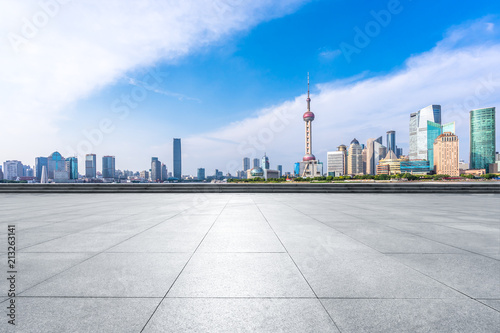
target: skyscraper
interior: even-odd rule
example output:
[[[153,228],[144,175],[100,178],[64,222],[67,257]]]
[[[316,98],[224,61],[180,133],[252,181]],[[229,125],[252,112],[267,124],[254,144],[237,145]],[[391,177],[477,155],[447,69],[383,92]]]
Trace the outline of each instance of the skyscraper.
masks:
[[[258,158],[254,158],[253,161],[253,168],[260,167],[260,160]]]
[[[85,176],[88,178],[96,178],[96,155],[94,154],[87,154],[85,158]],[[50,179],[50,175],[49,173],[49,177]]]
[[[340,145],[337,151],[329,152],[327,154],[327,176],[342,176],[346,174],[347,168],[347,151],[345,145]]]
[[[103,156],[102,161],[102,174],[103,178],[112,179],[116,178],[115,177],[115,157],[113,156]]]
[[[161,163],[158,159],[157,157],[152,157],[151,164],[151,179],[153,182],[157,182],[161,181],[162,178],[161,173]]]
[[[349,152],[347,156],[347,174],[352,175],[363,175],[363,166],[362,149],[357,139],[352,139],[349,149]]]
[[[265,170],[270,169],[269,159],[266,154],[262,157],[261,162],[261,168]]]
[[[48,157],[48,178],[51,179],[55,179],[56,177],[56,172],[66,171],[66,165],[65,158],[57,151],[53,153]],[[69,180],[69,175],[68,178]]]
[[[246,157],[244,158],[243,159],[243,171],[246,171],[250,169],[250,158]]]
[[[382,143],[382,137],[380,137],[376,139],[368,139],[367,141],[366,170],[366,174],[368,174],[375,175],[377,166],[381,158],[380,152],[380,148],[382,147],[381,141]]]
[[[179,138],[174,138],[173,141],[173,173],[174,177],[180,180],[182,177],[182,169],[181,148],[181,139]]]
[[[282,165],[277,165],[277,169],[279,172],[279,177],[281,178],[283,175],[283,169]]]
[[[4,179],[7,180],[16,180],[18,176],[19,177],[23,177],[23,165],[20,161],[14,160],[9,160],[3,163],[3,167]]]
[[[409,129],[410,133],[409,152],[409,160],[428,160],[427,127],[427,120],[441,125],[441,105],[430,105],[410,115],[410,124]]]
[[[39,157],[35,158],[35,177],[40,181],[41,179],[43,166],[46,166],[48,169],[48,158],[46,157]]]
[[[434,167],[434,153],[433,151],[434,147],[434,143],[438,136],[439,136],[445,132],[449,132],[450,133],[455,134],[455,122],[448,123],[443,125],[429,121],[427,121],[427,158],[426,158],[429,162],[430,168],[433,169]]]
[[[496,142],[495,131],[495,107],[491,107],[487,108],[477,109],[470,111],[470,169],[486,169],[486,172],[489,172],[489,164],[495,163]]]
[[[69,175],[69,179],[74,179],[72,180],[78,179],[78,161],[77,157],[70,157],[65,160],[66,162],[66,169]]]
[[[387,131],[387,144],[386,149],[387,147],[387,152],[392,151],[395,153],[397,153],[396,144],[396,132],[393,130],[389,130],[391,131]]]
[[[435,169],[436,174],[443,174],[453,176],[460,176],[459,167],[459,141],[457,136],[453,133],[449,132],[445,132],[437,137],[434,142],[433,157],[433,165],[430,167]]]
[[[206,176],[205,178],[205,169],[203,168],[198,168],[197,171],[197,179],[200,180],[205,180]]]
[[[162,163],[161,166],[161,180],[164,181],[168,180],[168,171],[166,165]]]

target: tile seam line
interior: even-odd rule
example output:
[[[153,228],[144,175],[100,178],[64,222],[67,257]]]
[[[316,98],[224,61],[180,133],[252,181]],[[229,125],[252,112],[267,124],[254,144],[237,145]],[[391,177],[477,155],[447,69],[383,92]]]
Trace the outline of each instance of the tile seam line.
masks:
[[[201,240],[198,245],[188,259],[174,280],[171,284],[167,291],[153,311],[152,313],[142,328],[140,332],[142,333],[145,329],[165,299],[167,298],[168,294],[171,290],[195,254],[205,239],[208,234],[212,229],[215,224],[231,200],[233,196],[230,194],[224,206]]]
[[[404,263],[400,261],[393,257],[391,259],[411,269],[412,270],[417,272],[433,280],[438,283],[443,285],[467,297],[468,298],[486,306],[497,312],[500,312],[500,310],[498,310],[461,291],[450,286],[445,283],[434,278],[424,273],[419,270]],[[317,219],[306,214],[301,211],[290,206],[285,203],[286,205],[304,215],[309,217],[322,224],[336,231],[341,233],[350,238],[366,246],[387,257],[387,255],[372,247],[350,236],[339,230],[335,229],[335,228],[324,223]],[[494,258],[489,258],[492,259]]]
[[[300,269],[295,261],[292,257],[280,238],[258,205],[255,201],[253,197],[252,200],[269,226],[285,250],[290,259],[293,263],[310,289],[313,293],[315,297],[321,305],[323,309],[326,313],[335,327],[338,331],[338,332],[342,333],[341,329],[340,328],[331,315],[325,306],[312,287],[309,282],[306,278],[303,273]]]
[[[27,291],[63,273],[97,256],[101,254],[106,253],[106,251],[122,243],[129,240],[134,237],[155,227],[160,224],[165,222],[172,218],[173,218],[182,213],[184,211],[182,211],[172,216],[167,219],[156,224],[130,237],[99,252],[95,253],[89,257],[71,266],[66,269],[39,282],[32,286],[31,286],[19,293],[19,295],[21,295]],[[3,303],[9,299],[7,299],[1,302],[0,303],[0,304]],[[185,209],[187,210],[191,207],[189,207]]]

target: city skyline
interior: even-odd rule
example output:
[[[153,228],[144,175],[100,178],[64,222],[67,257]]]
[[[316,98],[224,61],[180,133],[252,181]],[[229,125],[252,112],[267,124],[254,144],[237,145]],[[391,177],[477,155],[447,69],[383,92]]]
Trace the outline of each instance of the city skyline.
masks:
[[[79,29],[67,22],[79,10],[88,11],[84,4],[67,4],[39,34],[16,52],[6,38],[5,65],[17,71],[14,76],[7,67],[1,83],[6,93],[1,119],[8,119],[0,132],[1,142],[15,142],[0,149],[0,160],[18,160],[33,166],[35,157],[48,155],[55,151],[78,158],[81,173],[86,154],[93,153],[101,157],[110,154],[116,157],[116,169],[147,170],[151,156],[157,156],[173,171],[172,138],[182,138],[183,174],[195,174],[198,167],[234,172],[240,168],[242,157],[259,158],[266,152],[287,171],[302,153],[303,139],[296,134],[303,129],[303,120],[306,72],[311,72],[311,94],[317,119],[314,130],[315,156],[320,161],[327,161],[327,152],[342,144],[348,146],[354,136],[362,143],[396,130],[398,146],[408,153],[409,146],[408,115],[428,105],[442,105],[443,123],[456,121],[456,133],[460,140],[460,158],[467,161],[469,154],[469,110],[499,105],[499,20],[493,13],[498,12],[499,4],[483,3],[468,14],[455,11],[431,27],[421,26],[417,37],[411,34],[420,14],[439,15],[429,8],[446,8],[448,1],[441,3],[401,1],[387,24],[382,24],[378,15],[389,11],[387,4],[364,4],[359,8],[341,3],[290,1],[272,10],[270,1],[218,9],[233,12],[240,20],[218,23],[221,32],[207,39],[201,48],[195,35],[185,35],[180,24],[173,35],[186,37],[186,51],[179,54],[178,49],[162,41],[161,26],[151,24],[148,45],[164,48],[158,57],[145,53],[146,59],[134,57],[131,45],[110,45],[108,50],[112,56],[121,56],[124,62],[122,68],[106,67],[103,73],[83,65],[70,49],[62,48],[45,67],[53,68],[51,61],[67,59],[67,67],[76,69],[71,78],[50,76],[29,55],[30,47],[41,47],[42,54],[53,55],[42,42],[51,37],[64,41],[67,36],[60,34],[66,29]],[[289,34],[302,37],[308,41],[290,60],[261,52],[262,45],[271,47],[270,42]],[[325,27],[296,25],[306,19],[309,23],[316,16],[336,16],[339,9],[365,14],[346,19],[322,21]],[[282,39],[270,49],[272,54],[283,55],[285,51],[298,48],[296,40]],[[356,27],[362,31],[375,24],[380,29],[378,34],[370,33],[362,48]],[[9,32],[19,34],[23,24],[11,18],[2,22]],[[391,37],[413,36],[409,45],[394,47]],[[19,6],[11,17],[32,17],[31,9]],[[123,9],[114,8],[116,13],[101,12],[97,7],[96,20],[105,25],[104,15],[119,15]],[[216,10],[200,13],[204,8],[199,8],[192,15],[220,15]],[[352,53],[346,52],[346,44],[358,49]],[[197,70],[213,65],[214,72]],[[106,34],[119,34],[115,29],[109,29]],[[200,31],[211,30],[212,26],[202,26]],[[18,86],[14,78],[26,85]],[[261,15],[252,16],[259,9]],[[423,38],[428,28],[431,33]]]

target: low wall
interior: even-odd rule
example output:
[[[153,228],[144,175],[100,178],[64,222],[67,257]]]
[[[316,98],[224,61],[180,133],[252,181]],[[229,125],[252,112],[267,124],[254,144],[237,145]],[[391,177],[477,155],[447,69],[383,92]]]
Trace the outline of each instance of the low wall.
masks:
[[[12,183],[0,184],[0,193],[201,193],[330,193],[488,193],[500,193],[500,182],[479,182],[475,183],[469,182],[450,183],[438,182],[409,182],[407,183],[321,183],[317,184],[305,183],[250,184],[229,184],[171,183],[157,184],[153,183],[135,184],[101,184],[97,183],[57,184],[26,184]]]

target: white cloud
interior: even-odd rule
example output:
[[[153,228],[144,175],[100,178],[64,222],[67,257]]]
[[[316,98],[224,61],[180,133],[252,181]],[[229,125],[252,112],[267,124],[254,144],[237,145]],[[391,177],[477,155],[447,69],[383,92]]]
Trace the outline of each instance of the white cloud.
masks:
[[[0,29],[2,33],[0,45],[0,89],[2,93],[2,103],[0,109],[0,140],[2,146],[0,159],[21,159],[32,165],[33,154],[45,155],[62,146],[57,121],[64,118],[72,103],[114,82],[129,71],[151,65],[158,61],[173,61],[184,55],[207,46],[233,33],[247,29],[263,21],[292,12],[304,0],[286,0],[277,2],[269,0],[246,1],[238,0],[197,0],[185,1],[139,0],[131,1],[115,0],[97,1],[42,0],[12,1],[1,0],[0,5]]]
[[[335,150],[339,144],[349,144],[354,137],[365,143],[368,138],[382,136],[389,130],[397,130],[397,143],[407,151],[408,145],[409,114],[431,104],[442,104],[443,122],[456,121],[462,159],[468,160],[469,127],[469,109],[500,105],[500,68],[497,63],[500,58],[500,45],[496,43],[471,44],[474,35],[483,33],[488,28],[483,19],[457,28],[429,52],[413,56],[407,60],[405,67],[387,75],[359,79],[354,82],[347,81],[318,84],[319,93],[312,95],[312,109],[316,115],[313,130],[314,153],[320,160],[325,161],[327,151]],[[284,164],[284,170],[292,171],[293,162],[299,161],[304,153],[303,144],[304,125],[301,117],[306,107],[305,94],[286,103],[260,111],[257,116],[234,123],[209,133],[191,137],[184,141],[186,166],[191,173],[197,166],[194,161],[207,161],[205,166],[211,170],[216,167],[231,170],[235,164],[240,168],[242,157],[255,153],[255,157],[261,157],[266,151],[274,168],[278,164]],[[280,121],[275,119],[286,119],[284,128],[279,128]],[[311,77],[314,83],[314,72]]]

